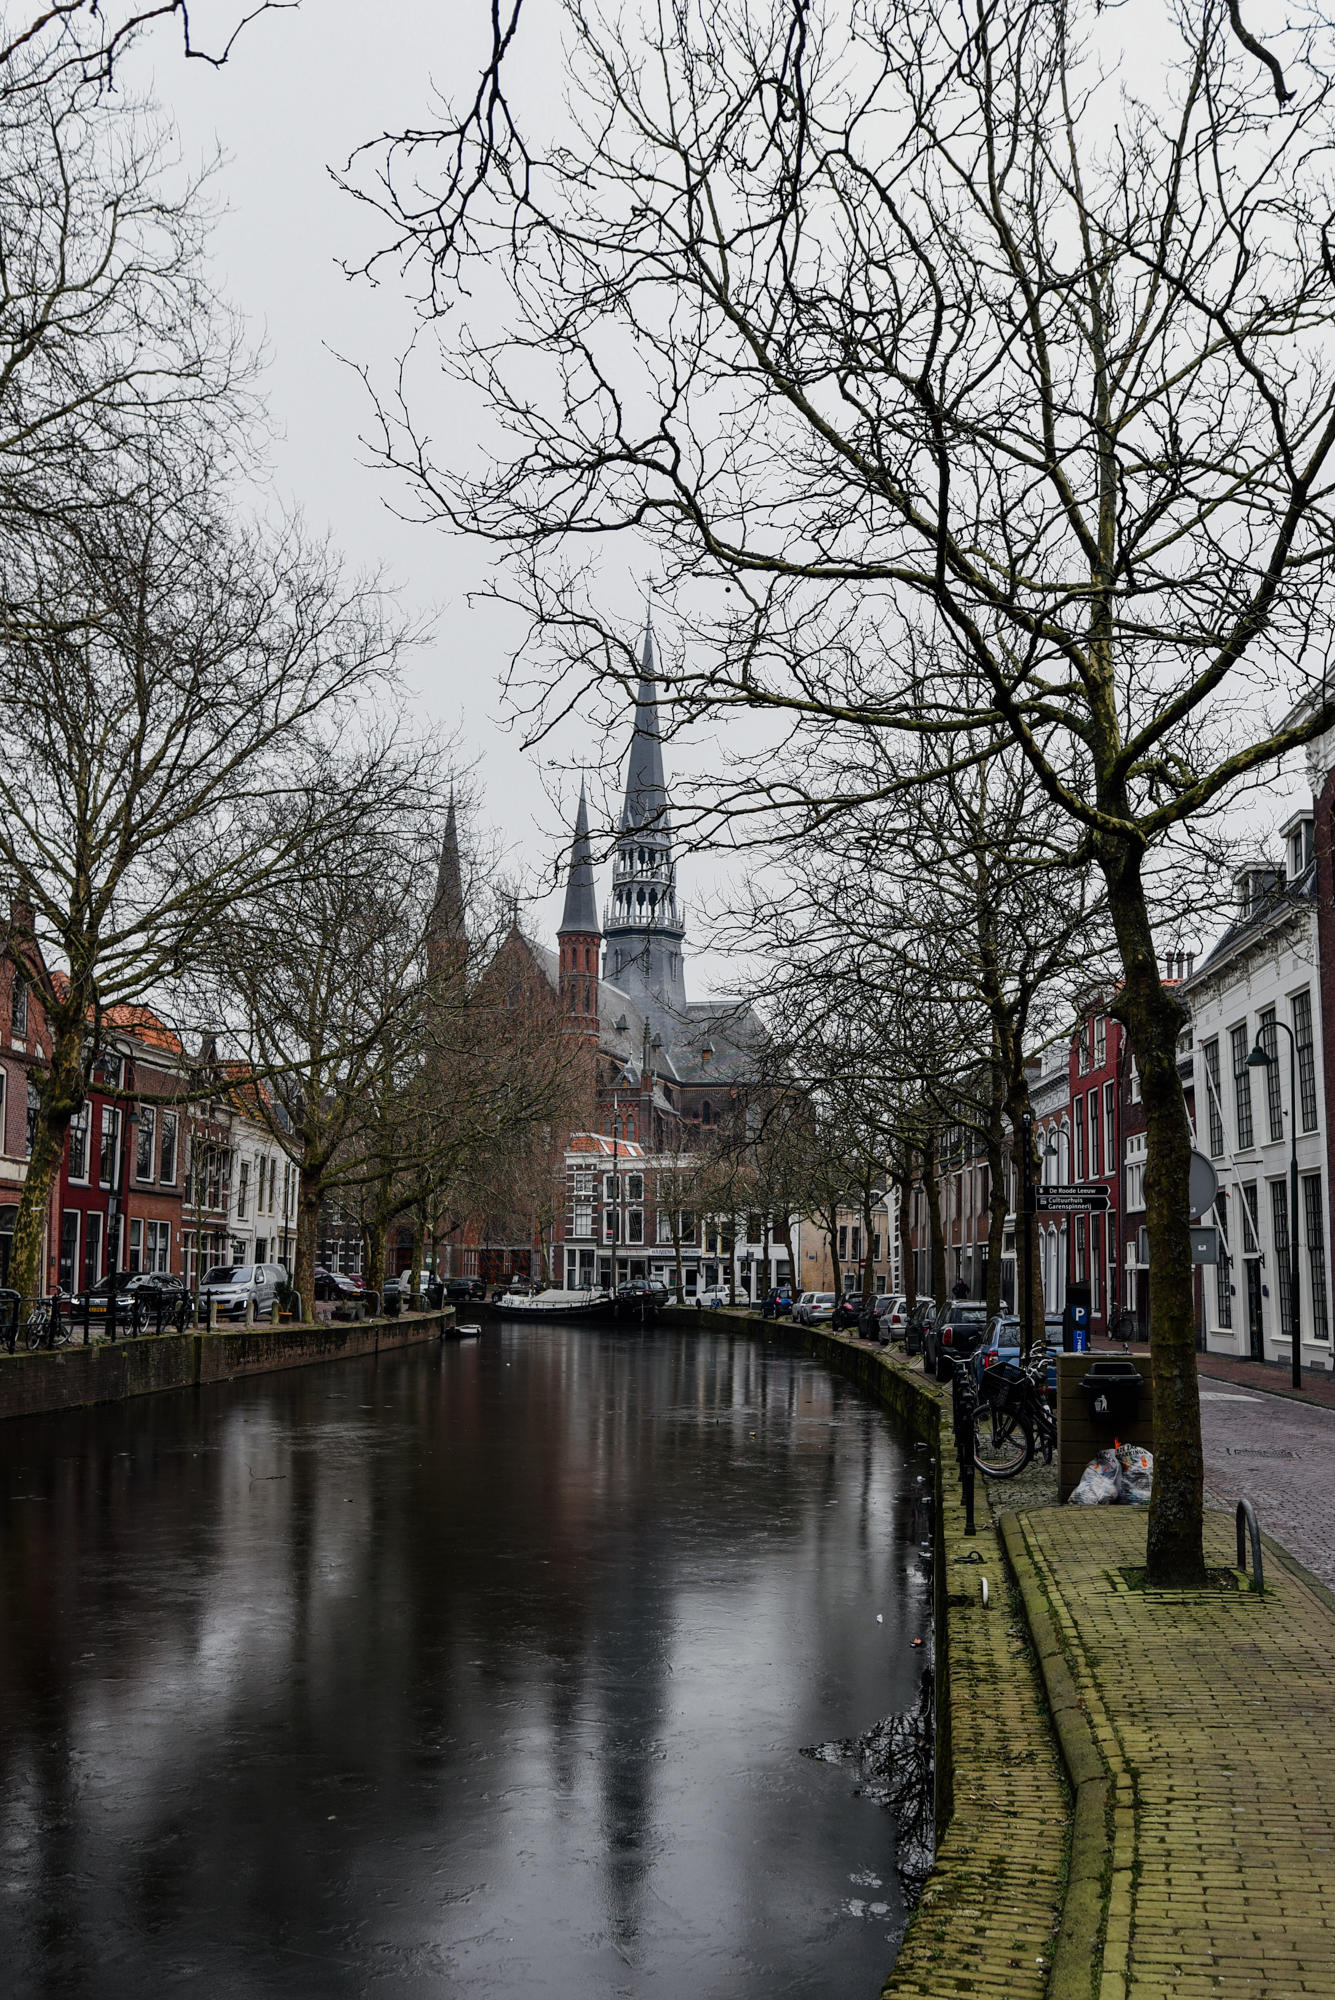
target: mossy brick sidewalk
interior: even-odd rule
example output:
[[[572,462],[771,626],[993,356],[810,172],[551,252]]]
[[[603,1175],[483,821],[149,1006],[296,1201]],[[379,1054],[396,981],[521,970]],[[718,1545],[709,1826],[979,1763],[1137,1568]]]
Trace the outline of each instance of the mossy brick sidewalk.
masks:
[[[1335,1853],[1335,1600],[1272,1546],[1267,1551],[1265,1595],[1242,1589],[1187,1593],[1134,1589],[1122,1572],[1144,1563],[1145,1518],[1135,1510],[1052,1509],[1007,1516],[1003,1527],[1050,1686],[1065,1666],[1077,1705],[1056,1717],[1070,1761],[1070,1726],[1089,1746],[1092,1792],[1103,1800],[1104,1852],[1095,1893],[1075,1912],[1079,1822],[1062,1940],[1068,1951],[1061,2000],[1082,1992],[1097,2000],[1242,2000],[1298,2000],[1298,1996],[1335,1996],[1335,1901],[1328,1886]],[[1207,1562],[1224,1569],[1236,1560],[1232,1519],[1207,1515]]]

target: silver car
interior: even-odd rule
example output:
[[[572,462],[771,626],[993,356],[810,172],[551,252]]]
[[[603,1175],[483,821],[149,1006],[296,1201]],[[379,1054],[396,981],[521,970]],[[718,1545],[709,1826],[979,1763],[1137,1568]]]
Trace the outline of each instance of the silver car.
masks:
[[[248,1306],[253,1306],[255,1318],[266,1317],[274,1304],[279,1286],[287,1285],[286,1267],[274,1264],[218,1265],[206,1271],[200,1289],[201,1304],[206,1308],[211,1301],[217,1317],[244,1317]]]

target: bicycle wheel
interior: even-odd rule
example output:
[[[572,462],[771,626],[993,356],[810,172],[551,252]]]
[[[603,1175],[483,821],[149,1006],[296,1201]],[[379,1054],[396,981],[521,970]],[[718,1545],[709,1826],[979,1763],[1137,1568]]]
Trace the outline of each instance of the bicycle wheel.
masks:
[[[61,1304],[57,1303],[53,1306],[53,1328],[52,1337],[54,1345],[63,1345],[69,1342],[73,1329],[73,1308],[71,1303],[68,1310],[62,1310]]]
[[[987,1399],[979,1403],[974,1417],[974,1459],[977,1469],[989,1478],[1006,1478],[1016,1476],[1030,1461],[1035,1446],[1032,1427],[1023,1415],[1002,1410],[994,1401]]]
[[[34,1302],[30,1310],[25,1327],[25,1340],[29,1351],[37,1351],[46,1341],[50,1323],[50,1307],[45,1301]]]

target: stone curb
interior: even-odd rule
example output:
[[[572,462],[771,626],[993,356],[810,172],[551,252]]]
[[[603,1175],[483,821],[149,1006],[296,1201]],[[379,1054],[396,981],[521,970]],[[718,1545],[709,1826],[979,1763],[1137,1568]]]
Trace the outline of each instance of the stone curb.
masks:
[[[1050,2000],[1093,2000],[1097,1987],[1112,1859],[1108,1833],[1110,1793],[1107,1771],[1076,1688],[1037,1569],[1029,1553],[1019,1515],[1005,1513],[1000,1520],[1001,1536],[1017,1583],[1074,1800],[1068,1882],[1048,1991]]]

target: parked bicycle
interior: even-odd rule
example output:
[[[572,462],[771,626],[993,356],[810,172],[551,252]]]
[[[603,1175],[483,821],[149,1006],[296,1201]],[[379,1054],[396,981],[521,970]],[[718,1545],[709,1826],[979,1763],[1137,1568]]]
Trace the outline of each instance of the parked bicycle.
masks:
[[[70,1338],[72,1323],[68,1310],[69,1302],[58,1292],[48,1298],[40,1298],[25,1302],[27,1308],[21,1319],[21,1336],[30,1352],[65,1344]]]
[[[1046,1397],[1047,1356],[1043,1346],[1036,1344],[1028,1362],[1004,1363],[984,1372],[973,1413],[975,1465],[989,1478],[1008,1478],[1018,1475],[1041,1449],[1046,1463],[1051,1464],[1056,1441],[1056,1422]]]

